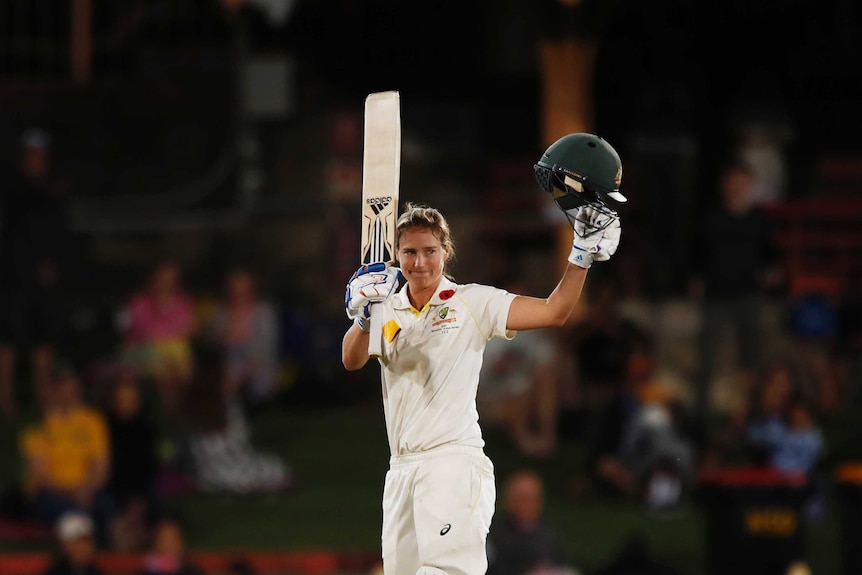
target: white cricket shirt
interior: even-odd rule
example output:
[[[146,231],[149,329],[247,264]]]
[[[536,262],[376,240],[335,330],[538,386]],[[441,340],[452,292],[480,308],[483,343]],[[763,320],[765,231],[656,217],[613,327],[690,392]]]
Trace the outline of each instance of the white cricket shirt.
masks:
[[[443,445],[485,446],[477,419],[476,397],[485,345],[494,336],[511,339],[516,333],[506,331],[509,308],[516,295],[501,289],[477,284],[458,285],[443,277],[429,303],[421,310],[415,310],[410,304],[406,287],[384,302],[384,330],[381,363],[382,396],[391,455],[402,455],[424,451]]]

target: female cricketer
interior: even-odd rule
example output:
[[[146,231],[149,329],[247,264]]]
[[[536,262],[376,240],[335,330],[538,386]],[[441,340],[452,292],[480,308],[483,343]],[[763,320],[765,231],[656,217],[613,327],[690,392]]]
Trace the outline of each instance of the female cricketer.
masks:
[[[606,141],[591,134],[580,133],[567,135],[551,145],[534,167],[540,188],[549,193],[574,226],[574,240],[566,271],[547,299],[518,295],[487,285],[454,283],[446,274],[446,265],[454,255],[454,245],[448,224],[439,211],[426,206],[408,204],[398,220],[396,230],[396,266],[381,262],[360,267],[350,280],[345,297],[347,316],[355,321],[343,337],[342,360],[347,370],[361,369],[369,359],[369,306],[378,305],[383,312],[382,354],[379,358],[385,419],[391,457],[383,494],[382,554],[385,575],[483,575],[487,568],[485,544],[494,511],[496,492],[492,462],[486,457],[475,403],[485,343],[493,337],[512,339],[517,331],[564,325],[577,303],[591,263],[609,259],[617,249],[621,231],[619,217],[606,201],[626,201],[619,192],[621,165],[618,155]]]

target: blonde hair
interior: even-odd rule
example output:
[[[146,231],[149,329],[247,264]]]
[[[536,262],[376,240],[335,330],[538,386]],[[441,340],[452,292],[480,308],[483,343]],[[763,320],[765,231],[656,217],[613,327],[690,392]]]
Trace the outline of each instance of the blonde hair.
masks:
[[[405,232],[412,229],[425,229],[430,230],[446,250],[447,254],[446,262],[455,257],[455,248],[448,222],[438,210],[425,205],[414,204],[408,202],[403,213],[399,217],[396,225],[395,242],[395,249],[398,250],[400,246],[400,239]]]

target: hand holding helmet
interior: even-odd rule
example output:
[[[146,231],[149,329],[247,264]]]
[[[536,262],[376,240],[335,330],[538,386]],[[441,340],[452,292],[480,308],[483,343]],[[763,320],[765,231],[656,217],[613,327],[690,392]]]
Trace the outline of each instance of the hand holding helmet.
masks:
[[[621,234],[620,218],[614,214],[610,215],[591,206],[582,206],[577,211],[574,223],[574,237],[572,250],[568,258],[569,262],[580,267],[589,268],[594,261],[606,261],[614,254],[618,246]]]
[[[619,217],[612,204],[627,202],[626,197],[619,192],[622,175],[621,161],[616,151],[601,137],[585,133],[574,133],[561,138],[548,148],[534,167],[537,181],[541,189],[551,194],[556,204],[563,212],[574,228],[574,240],[569,262],[588,269],[593,261],[604,261],[610,258],[617,249],[621,232]]]

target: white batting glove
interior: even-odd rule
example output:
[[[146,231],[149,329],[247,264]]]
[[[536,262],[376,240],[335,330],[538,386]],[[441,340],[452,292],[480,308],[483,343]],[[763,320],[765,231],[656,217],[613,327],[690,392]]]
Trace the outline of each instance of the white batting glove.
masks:
[[[621,231],[619,217],[612,211],[601,211],[587,205],[579,208],[574,225],[574,237],[572,250],[568,258],[568,262],[583,268],[589,268],[594,261],[606,261],[614,254],[620,241]]]
[[[356,322],[364,331],[368,332],[370,328],[370,304],[382,302],[395,292],[399,283],[401,273],[399,269],[382,262],[378,262],[361,266],[351,277],[346,287],[345,300],[345,307],[348,317]]]

